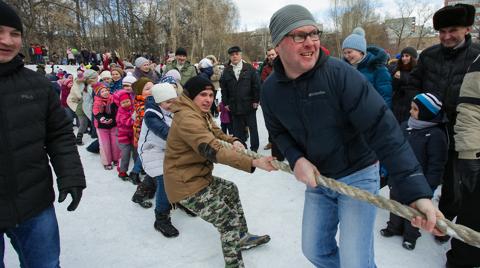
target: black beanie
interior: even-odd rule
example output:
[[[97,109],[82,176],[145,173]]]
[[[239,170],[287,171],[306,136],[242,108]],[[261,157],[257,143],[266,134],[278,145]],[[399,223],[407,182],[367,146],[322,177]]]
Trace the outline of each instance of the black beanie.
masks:
[[[401,51],[401,55],[406,54],[410,55],[412,58],[417,59],[418,55],[417,50],[415,48],[411,47],[407,47],[405,48]]]
[[[201,91],[208,89],[211,89],[215,94],[215,90],[213,85],[210,80],[207,79],[199,75],[189,79],[185,84],[184,87],[185,92],[188,97],[193,100]]]
[[[475,20],[475,14],[476,10],[474,6],[467,4],[457,4],[453,6],[446,6],[436,11],[433,17],[433,21],[434,29],[438,31],[439,30],[446,27],[461,26],[467,27],[473,25]]]
[[[4,2],[0,0],[0,25],[5,26],[11,27],[16,29],[23,33],[23,26],[20,17],[19,17],[14,9]]]
[[[187,56],[187,52],[186,49],[180,47],[180,48],[177,49],[175,53],[175,56],[180,55]]]

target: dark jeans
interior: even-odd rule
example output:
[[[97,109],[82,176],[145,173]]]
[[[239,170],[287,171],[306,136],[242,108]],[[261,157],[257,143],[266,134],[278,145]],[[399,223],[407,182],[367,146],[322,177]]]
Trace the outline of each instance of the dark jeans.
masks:
[[[167,198],[166,191],[165,193],[164,180],[163,175],[161,175],[154,178],[157,180],[157,187],[155,195],[156,202],[155,203],[155,212],[158,213],[167,213],[170,209],[170,204]]]
[[[456,183],[454,169],[454,164],[459,154],[452,149],[448,150],[448,157],[444,173],[442,185],[441,194],[439,202],[439,209],[444,215],[447,219],[451,220],[457,215],[460,208],[460,204],[459,203],[460,197],[455,195],[455,191]]]
[[[233,133],[235,137],[239,138],[242,142],[246,143],[246,133],[245,128],[248,127],[250,134],[250,149],[256,152],[259,147],[259,139],[257,127],[256,114],[256,110],[248,114],[244,115],[232,115],[233,127]]]
[[[60,243],[58,225],[53,204],[38,215],[22,223],[15,227],[9,228],[5,230],[0,230],[1,237],[0,242],[0,256],[1,260],[0,265],[1,268],[5,268],[3,261],[5,248],[4,233],[10,238],[11,243],[18,255],[21,267],[50,268],[59,267]]]

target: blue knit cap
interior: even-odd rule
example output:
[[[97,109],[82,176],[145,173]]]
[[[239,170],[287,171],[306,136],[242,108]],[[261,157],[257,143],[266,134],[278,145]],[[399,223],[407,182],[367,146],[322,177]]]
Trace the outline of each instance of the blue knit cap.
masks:
[[[365,55],[367,54],[367,48],[364,29],[360,27],[358,27],[353,30],[351,35],[347,36],[343,42],[342,46],[342,50],[348,48],[357,50],[361,52]]]
[[[431,93],[423,93],[415,96],[413,100],[414,103],[417,104],[418,110],[419,110],[418,117],[419,120],[427,121],[431,120],[437,116],[440,111],[442,107],[442,103],[438,98],[438,97]]]
[[[160,83],[166,83],[176,85],[176,81],[174,77],[172,76],[165,76],[160,79]]]

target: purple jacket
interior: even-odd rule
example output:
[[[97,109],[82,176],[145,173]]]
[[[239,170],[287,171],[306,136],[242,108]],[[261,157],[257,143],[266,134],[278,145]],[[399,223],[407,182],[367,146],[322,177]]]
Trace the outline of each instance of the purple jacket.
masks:
[[[221,101],[219,105],[220,111],[220,119],[221,123],[222,123],[226,124],[231,123],[231,117],[229,112],[225,107],[224,103],[222,102]]]

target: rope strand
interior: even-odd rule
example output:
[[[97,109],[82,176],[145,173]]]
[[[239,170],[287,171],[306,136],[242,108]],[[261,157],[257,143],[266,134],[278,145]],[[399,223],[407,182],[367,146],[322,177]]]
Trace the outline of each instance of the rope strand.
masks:
[[[372,194],[368,192],[345,184],[336,180],[320,175],[316,179],[317,184],[325,187],[355,199],[367,202],[375,206],[389,211],[405,219],[410,220],[414,217],[419,216],[426,220],[425,215],[419,211],[411,207],[402,204],[396,201],[377,195]],[[447,219],[437,219],[436,226],[440,231],[467,244],[480,248],[480,233],[465,226],[453,223]],[[287,163],[274,160],[271,162],[274,167],[287,173],[294,174]],[[255,152],[244,149],[242,150],[235,150],[239,153],[246,155],[255,159],[259,159],[263,156]],[[234,149],[233,145],[222,140],[218,140],[225,148]]]

